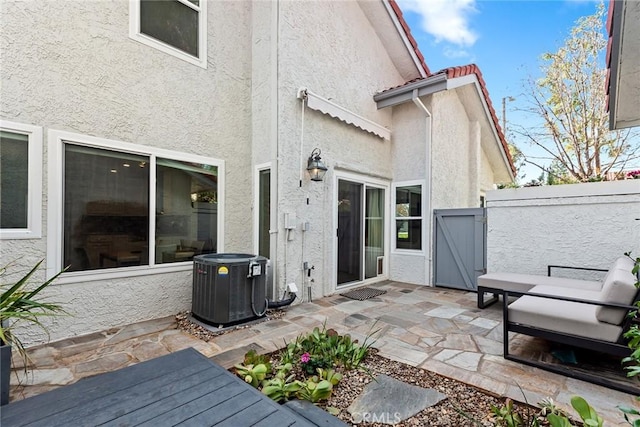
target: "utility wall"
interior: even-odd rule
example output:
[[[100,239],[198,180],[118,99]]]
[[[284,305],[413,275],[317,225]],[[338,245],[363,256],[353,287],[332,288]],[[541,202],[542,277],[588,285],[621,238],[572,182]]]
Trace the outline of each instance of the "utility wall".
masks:
[[[640,180],[621,181],[494,190],[487,193],[488,223],[487,250],[488,272],[511,272],[547,275],[547,265],[562,265],[601,268],[606,269],[618,257],[629,251],[640,256]],[[569,271],[565,276],[572,277],[578,273]]]

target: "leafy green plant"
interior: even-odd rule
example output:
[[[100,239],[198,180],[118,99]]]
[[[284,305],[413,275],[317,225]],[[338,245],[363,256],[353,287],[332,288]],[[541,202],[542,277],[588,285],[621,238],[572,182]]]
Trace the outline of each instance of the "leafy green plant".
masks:
[[[515,408],[512,399],[506,399],[505,404],[499,407],[494,405],[491,405],[492,419],[495,426],[504,427],[522,427],[526,426],[535,427],[540,425],[536,416],[531,416],[528,414],[523,414]]]
[[[238,364],[234,365],[235,370],[237,375],[244,379],[244,381],[250,384],[255,388],[259,388],[261,382],[265,379],[268,372],[266,365],[261,363],[257,365],[248,365]]]
[[[262,393],[266,395],[273,400],[280,403],[288,400],[296,394],[303,386],[302,382],[294,379],[296,375],[291,375],[286,378],[284,378],[277,376],[269,380],[264,381],[262,391]]]
[[[634,426],[635,427],[640,427],[640,418],[636,418],[632,420],[629,416],[631,415],[634,416],[640,416],[640,411],[637,410],[637,409],[621,406],[619,404],[618,409],[623,412],[625,421],[630,425]],[[635,399],[640,400],[640,397]]]
[[[269,356],[262,354],[258,354],[253,348],[245,354],[243,364],[246,365],[256,365],[263,364],[267,367],[267,371],[271,371],[272,367],[271,361]]]
[[[302,382],[302,386],[297,393],[297,397],[304,400],[307,400],[313,403],[328,399],[331,395],[333,387],[329,381],[325,380],[320,380],[316,375]]]
[[[23,277],[13,284],[5,284],[0,282],[0,288],[3,292],[0,296],[0,341],[15,347],[24,361],[26,371],[29,359],[22,342],[14,333],[14,328],[24,322],[38,326],[48,334],[48,330],[40,321],[42,316],[53,316],[67,314],[60,304],[47,302],[40,298],[40,293],[50,285],[65,269],[32,289],[28,289],[30,279],[40,266],[44,260],[41,260]],[[10,265],[0,268],[0,278],[4,278]]]
[[[319,377],[330,382],[333,386],[337,385],[342,379],[343,375],[336,371],[332,369],[324,370],[320,368],[319,367],[317,371]]]

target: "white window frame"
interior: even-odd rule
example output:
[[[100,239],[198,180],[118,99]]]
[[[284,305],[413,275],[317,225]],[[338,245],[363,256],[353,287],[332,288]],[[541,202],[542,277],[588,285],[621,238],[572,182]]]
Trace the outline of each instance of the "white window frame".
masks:
[[[425,247],[427,246],[426,235],[425,211],[426,201],[425,188],[426,188],[424,180],[413,180],[411,181],[406,181],[394,182],[392,185],[392,199],[391,212],[393,212],[391,228],[393,254],[394,253],[421,255],[425,255],[426,252]],[[421,216],[403,217],[396,216],[396,194],[398,187],[421,186]],[[397,248],[397,220],[421,220],[422,225],[421,230],[421,249],[411,249]]]
[[[0,128],[5,131],[11,132],[28,136],[28,183],[27,206],[27,228],[0,229],[0,239],[36,239],[42,237],[42,182],[43,156],[42,152],[43,148],[43,132],[42,127],[13,122],[4,120],[0,120]]]
[[[177,1],[197,11],[198,11],[198,36],[199,56],[194,56],[170,45],[140,32],[140,0],[130,0],[130,13],[129,34],[130,38],[141,43],[188,62],[206,69],[207,65],[207,0],[200,0],[200,5],[198,6],[187,0],[171,0]]]
[[[355,172],[336,170],[334,174],[333,185],[333,195],[334,203],[332,209],[333,229],[334,227],[332,248],[333,252],[332,284],[334,290],[342,290],[360,286],[364,284],[373,283],[390,278],[390,261],[389,263],[391,227],[388,221],[384,221],[384,231],[383,274],[367,279],[363,276],[363,280],[347,284],[338,285],[337,281],[338,267],[338,239],[336,231],[338,230],[338,215],[337,202],[339,183],[340,180],[346,180],[362,185],[365,192],[367,187],[372,188],[377,188],[385,190],[384,217],[389,219],[390,215],[389,201],[392,197],[388,194],[391,190],[390,182],[384,179],[361,174]],[[364,255],[364,222],[363,224],[361,237],[363,244],[363,263],[365,263]],[[365,193],[363,190],[362,202],[365,202]],[[362,220],[365,221],[364,211],[364,203]],[[363,264],[363,272],[365,267]]]
[[[56,130],[48,130],[48,158],[49,172],[48,176],[47,257],[47,277],[51,277],[61,270],[63,259],[63,193],[64,179],[63,156],[65,142],[91,147],[146,156],[150,156],[149,199],[149,212],[155,212],[156,194],[156,157],[179,161],[200,163],[217,167],[218,189],[217,232],[217,252],[224,253],[224,236],[225,164],[224,160],[147,146]],[[192,270],[194,264],[190,261],[121,268],[114,268],[63,273],[55,282],[61,284],[97,280],[147,275],[157,273]],[[149,215],[150,238],[155,240],[155,215]],[[155,259],[154,247],[151,239],[149,257],[150,262]]]

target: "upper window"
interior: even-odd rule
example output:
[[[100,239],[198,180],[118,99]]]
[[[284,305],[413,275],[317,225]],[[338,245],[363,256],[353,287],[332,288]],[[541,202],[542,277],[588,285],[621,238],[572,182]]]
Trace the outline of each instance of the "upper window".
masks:
[[[42,131],[40,127],[26,125],[4,121],[0,121],[0,237],[8,239],[31,238],[41,238],[42,165]]]
[[[72,271],[80,271],[148,266],[192,261],[195,255],[217,252],[218,248],[218,176],[219,166],[216,160],[113,142],[114,146],[89,144],[81,138],[61,138],[59,140],[62,145],[58,163],[62,164],[61,205],[58,209],[62,253],[56,262]]]
[[[131,2],[130,25],[130,36],[136,40],[187,61],[206,68],[207,64],[206,25],[206,1],[196,0],[135,0]]]
[[[422,185],[411,185],[409,186],[400,186],[396,187],[395,196],[395,217],[396,223],[395,240],[397,249],[422,250]]]

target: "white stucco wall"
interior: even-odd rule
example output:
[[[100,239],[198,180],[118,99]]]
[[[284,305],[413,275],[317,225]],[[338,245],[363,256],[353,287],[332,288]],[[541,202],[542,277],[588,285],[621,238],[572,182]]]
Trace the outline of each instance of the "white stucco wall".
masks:
[[[337,202],[335,191],[336,171],[358,173],[363,178],[372,177],[390,182],[392,177],[391,156],[391,143],[338,120],[309,109],[304,112],[304,134],[302,130],[301,100],[296,99],[297,89],[303,87],[378,124],[392,128],[391,109],[377,110],[373,94],[385,88],[404,83],[403,79],[387,55],[381,42],[357,2],[331,2],[316,1],[312,2],[280,2],[280,20],[278,61],[279,113],[278,130],[279,186],[277,249],[279,270],[277,280],[281,290],[287,283],[294,282],[302,289],[302,261],[314,266],[312,292],[314,297],[335,292],[336,225],[334,218]],[[307,173],[303,172],[303,185],[299,186],[300,172],[311,152],[316,147],[322,151],[322,159],[329,168],[323,182],[310,182]],[[296,215],[297,225],[289,241],[283,227],[283,217],[286,212]],[[304,222],[309,222],[310,230],[303,233],[300,226]]]
[[[471,189],[478,178],[476,171],[469,168],[472,150],[471,141],[471,128],[464,107],[455,91],[448,91],[434,94],[432,103],[433,107],[433,209],[473,207],[469,204]]]
[[[1,113],[2,119],[40,126],[44,128],[43,238],[32,240],[3,240],[0,245],[0,253],[3,263],[17,258],[15,269],[25,269],[47,256],[47,176],[46,133],[50,128],[142,145],[152,146],[221,159],[226,162],[226,194],[225,251],[251,251],[251,184],[251,128],[250,123],[251,53],[250,2],[208,2],[208,69],[204,69],[137,42],[129,38],[129,2],[125,0],[106,2],[66,1],[3,2],[0,47],[2,51]],[[106,280],[89,280],[79,283],[57,285],[50,291],[74,316],[57,318],[50,331],[52,340],[93,332],[110,327],[173,314],[190,307],[191,275],[189,266],[180,272]],[[38,331],[29,332],[28,344],[42,341],[47,337]]]
[[[488,272],[513,272],[546,275],[547,265],[562,265],[601,268],[608,268],[613,261],[627,251],[631,251],[637,256],[640,251],[640,180],[619,181],[497,190],[487,192],[488,224],[487,249]]]

